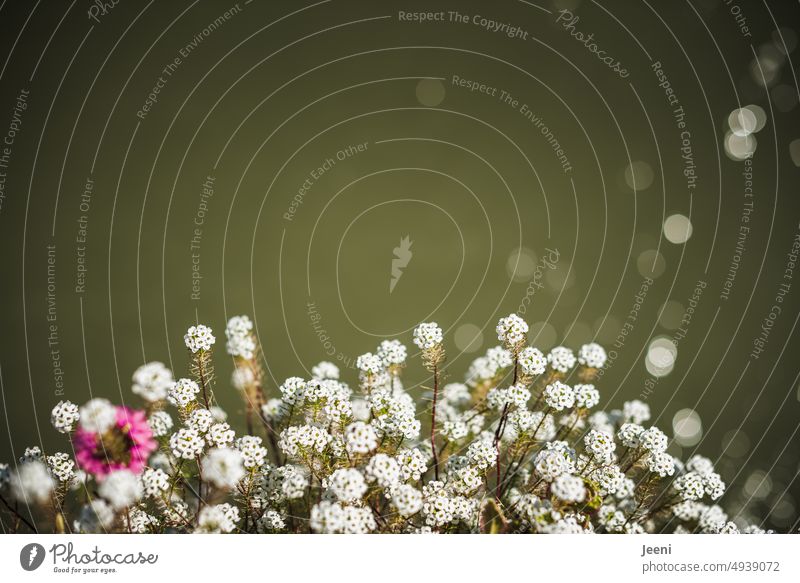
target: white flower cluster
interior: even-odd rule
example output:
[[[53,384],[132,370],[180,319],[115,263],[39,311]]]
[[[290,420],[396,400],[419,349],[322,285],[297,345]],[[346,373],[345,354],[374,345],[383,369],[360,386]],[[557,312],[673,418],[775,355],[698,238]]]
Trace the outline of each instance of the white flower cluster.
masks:
[[[163,437],[168,435],[174,425],[172,418],[167,411],[154,411],[148,418],[148,424],[153,432],[154,437]]]
[[[311,511],[310,522],[310,527],[315,533],[334,534],[340,533],[349,534],[366,534],[376,529],[376,523],[372,511],[367,507],[344,505],[337,502],[323,501],[313,506]]]
[[[141,366],[133,373],[133,379],[132,392],[150,403],[155,403],[166,398],[169,390],[174,381],[172,372],[162,362],[154,361]]]
[[[168,490],[170,482],[169,477],[163,470],[156,468],[146,468],[141,475],[142,492],[144,496],[153,498],[159,496]]]
[[[80,424],[85,430],[97,433],[102,433],[108,430],[116,421],[116,410],[108,399],[96,398],[89,401],[80,408]]]
[[[340,376],[340,369],[334,364],[327,361],[323,361],[312,367],[312,376],[317,379],[326,380],[338,380]]]
[[[190,460],[197,458],[203,453],[205,446],[205,442],[197,429],[185,427],[180,429],[169,437],[169,443],[172,453],[176,458]]]
[[[572,408],[575,403],[575,392],[571,387],[564,383],[558,380],[545,387],[544,394],[544,400],[547,405],[556,411],[561,411]]]
[[[370,353],[365,353],[357,358],[356,367],[362,372],[369,375],[376,375],[382,372],[384,365],[384,361],[380,356]]]
[[[405,363],[407,356],[407,349],[400,341],[395,339],[396,340],[383,340],[380,344],[377,351],[377,355],[382,361],[384,365],[388,367],[393,366],[400,366]]]
[[[196,399],[197,394],[200,392],[200,387],[195,381],[186,378],[182,378],[172,384],[168,390],[167,397],[169,403],[180,408],[185,408]]]
[[[602,368],[605,364],[607,360],[607,355],[605,350],[598,343],[590,343],[582,345],[579,351],[577,359],[579,364],[592,368]]]
[[[233,489],[245,475],[244,462],[244,457],[240,451],[226,447],[211,449],[203,459],[201,463],[203,471],[203,477],[209,481],[218,488],[225,489]]]
[[[142,484],[138,476],[127,470],[118,470],[105,477],[100,483],[98,489],[98,494],[111,505],[114,510],[121,510],[129,507],[139,500],[143,494],[143,489]]]
[[[229,355],[242,358],[246,360],[252,359],[255,353],[256,347],[255,339],[252,333],[253,328],[253,324],[248,316],[235,316],[229,319],[225,332],[227,339],[226,349]]]
[[[60,452],[46,457],[47,465],[52,475],[60,482],[70,484],[76,476],[75,463],[68,454]]]
[[[416,327],[413,333],[413,342],[422,350],[431,349],[441,344],[443,340],[443,333],[441,328],[436,323],[433,322],[429,323],[423,323]]]
[[[561,346],[557,346],[551,350],[547,357],[548,362],[555,371],[562,373],[566,373],[575,366],[576,360],[573,351],[568,348]]]
[[[210,350],[215,342],[215,338],[210,327],[200,324],[189,328],[184,336],[184,341],[185,345],[193,354],[202,351],[206,351]]]
[[[466,384],[471,387],[475,387],[483,383],[492,384],[496,378],[513,365],[513,357],[510,351],[500,346],[489,348],[485,355],[474,360],[471,364],[468,372],[466,376]],[[531,368],[536,367],[538,371],[538,364],[533,363]],[[524,366],[521,360],[521,366]]]
[[[525,341],[529,328],[528,324],[516,314],[512,314],[499,320],[496,330],[499,341],[504,344],[507,348],[512,349],[518,346]]]
[[[53,409],[51,413],[51,422],[55,429],[60,433],[70,433],[74,428],[80,417],[78,406],[68,401],[60,401]]]
[[[325,451],[332,438],[324,429],[313,425],[290,426],[282,432],[280,437],[279,446],[284,453],[291,458],[300,459],[309,459],[321,454]]]
[[[200,510],[196,528],[193,532],[209,534],[230,533],[235,531],[240,517],[239,509],[227,503],[210,506],[205,506]]]
[[[519,364],[524,372],[526,374],[530,376],[538,376],[546,371],[547,359],[541,351],[534,347],[527,347],[519,354]]]
[[[88,431],[99,434],[80,457],[28,447],[15,467],[0,463],[0,490],[19,506],[77,509],[67,524],[76,532],[162,532],[467,533],[490,532],[549,533],[635,533],[652,532],[763,533],[716,505],[727,487],[709,459],[695,454],[684,464],[673,456],[669,437],[657,427],[645,425],[651,417],[648,405],[636,399],[611,412],[595,411],[601,400],[595,384],[608,357],[599,344],[584,344],[576,353],[560,345],[546,354],[527,343],[528,325],[514,313],[498,321],[497,332],[500,343],[472,362],[464,379],[444,383],[438,364],[444,361],[442,329],[435,323],[419,324],[412,336],[435,388],[423,395],[437,400],[419,416],[416,401],[403,386],[402,371],[409,366],[407,347],[397,340],[385,340],[356,359],[357,383],[350,387],[335,364],[323,361],[311,368],[311,378],[291,377],[252,407],[247,433],[237,433],[220,407],[198,404],[201,377],[177,379],[161,362],[147,363],[135,371],[132,391],[147,404],[135,428],[118,421],[119,409],[104,399],[93,399],[81,408],[63,400],[52,410],[51,421],[57,432],[75,435],[76,450]],[[264,387],[253,323],[246,315],[231,318],[226,329],[227,349],[239,368],[232,381],[236,388]],[[210,364],[214,339],[209,327],[192,326],[184,339],[196,366]],[[100,445],[115,463],[102,473],[82,467]],[[71,492],[91,491],[92,499],[81,505],[66,504]],[[147,460],[137,460],[134,444],[152,451]]]

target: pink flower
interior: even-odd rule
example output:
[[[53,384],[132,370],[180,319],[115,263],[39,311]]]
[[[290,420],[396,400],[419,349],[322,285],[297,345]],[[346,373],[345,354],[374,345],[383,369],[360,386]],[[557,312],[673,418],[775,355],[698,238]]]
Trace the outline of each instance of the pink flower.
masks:
[[[101,477],[115,471],[125,469],[137,474],[143,470],[151,453],[158,449],[143,411],[133,410],[123,406],[116,406],[116,421],[107,431],[100,433],[89,431],[79,426],[73,438],[76,458],[78,465],[87,472]]]

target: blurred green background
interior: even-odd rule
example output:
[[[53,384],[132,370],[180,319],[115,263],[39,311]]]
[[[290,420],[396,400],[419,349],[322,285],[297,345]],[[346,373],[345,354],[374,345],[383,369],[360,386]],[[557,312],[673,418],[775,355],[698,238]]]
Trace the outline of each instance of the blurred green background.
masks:
[[[232,366],[223,353],[225,318],[249,313],[262,340],[272,393],[286,376],[305,375],[318,360],[333,360],[354,383],[353,361],[385,337],[398,337],[410,346],[411,327],[433,319],[445,328],[449,379],[461,380],[471,360],[495,344],[496,318],[523,309],[535,344],[544,349],[563,343],[574,348],[594,338],[613,352],[600,389],[608,409],[635,397],[650,403],[654,422],[676,438],[670,451],[687,456],[696,450],[718,460],[724,478],[733,484],[725,505],[782,530],[796,528],[798,496],[798,310],[800,295],[787,271],[800,220],[797,191],[800,156],[796,74],[798,6],[793,3],[690,1],[318,2],[122,2],[102,9],[92,2],[5,2],[0,9],[0,133],[5,139],[0,192],[2,421],[0,459],[18,458],[26,446],[66,447],[48,422],[51,406],[64,397],[80,404],[97,395],[134,404],[130,376],[143,361],[162,360],[181,377],[188,363],[181,335],[196,320],[213,327],[218,337],[218,400],[233,416],[242,406],[227,382]],[[390,290],[395,250],[406,236],[413,243],[402,275]],[[752,352],[775,305],[779,307],[760,355]],[[412,388],[426,378],[417,358],[405,373]],[[602,50],[628,73],[620,77],[592,52]],[[442,19],[415,23],[406,14],[439,12]],[[521,31],[511,39],[502,24]],[[669,104],[665,78],[677,102]]]

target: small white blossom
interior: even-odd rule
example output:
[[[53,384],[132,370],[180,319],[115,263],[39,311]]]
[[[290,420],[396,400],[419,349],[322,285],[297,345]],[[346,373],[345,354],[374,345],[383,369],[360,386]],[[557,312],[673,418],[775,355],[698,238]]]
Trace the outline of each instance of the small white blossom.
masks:
[[[690,471],[694,471],[704,476],[713,472],[714,470],[713,464],[710,459],[700,455],[694,455],[688,459],[686,463],[686,470]]]
[[[212,413],[208,409],[199,408],[192,411],[186,421],[186,426],[192,428],[196,429],[199,433],[204,434],[209,430],[214,421]]]
[[[531,397],[531,391],[523,384],[519,383],[509,387],[507,391],[507,396],[509,404],[514,405],[519,408],[525,408]]]
[[[103,498],[116,510],[121,510],[131,506],[139,500],[143,494],[143,488],[138,476],[127,470],[119,470],[111,473],[102,480],[98,487],[98,494]]]
[[[234,368],[231,377],[231,383],[237,390],[242,391],[253,385],[257,379],[251,367],[245,364]]]
[[[648,455],[646,462],[649,471],[656,474],[661,477],[665,477],[673,475],[675,471],[675,467],[674,458],[670,455],[664,452],[653,452]]]
[[[235,530],[239,517],[239,510],[229,504],[226,503],[212,506],[208,505],[202,508],[198,516],[198,524],[195,533],[230,533]]]
[[[78,406],[69,401],[60,401],[53,409],[51,413],[51,423],[58,432],[66,434],[72,431],[80,418],[79,410]]]
[[[379,453],[371,458],[365,469],[367,479],[371,482],[377,481],[378,485],[384,488],[389,488],[400,482],[401,470],[400,466],[396,460],[386,454]]]
[[[365,454],[378,448],[378,436],[373,426],[360,421],[357,421],[347,426],[345,432],[346,448],[351,453],[356,453]]]
[[[170,403],[178,407],[183,408],[187,407],[190,403],[194,401],[200,390],[199,385],[193,380],[186,378],[182,378],[172,384],[168,391],[167,399]]]
[[[160,496],[169,489],[169,477],[163,470],[155,468],[147,467],[142,473],[140,478],[144,496],[154,498]]]
[[[468,465],[459,469],[449,473],[448,485],[457,493],[464,496],[470,496],[483,485],[484,481],[481,471],[478,467]]]
[[[169,442],[171,451],[175,457],[189,460],[194,459],[200,456],[204,449],[205,443],[201,435],[196,429],[190,428],[182,428],[170,436]]]
[[[581,502],[585,499],[586,491],[582,478],[568,474],[563,474],[555,478],[552,483],[551,488],[553,495],[565,502]]]
[[[331,435],[323,429],[314,425],[304,425],[300,426],[291,426],[282,431],[280,435],[279,446],[284,453],[290,457],[303,459],[308,456],[314,456],[322,453],[331,441],[332,439]]]
[[[23,456],[19,458],[20,463],[26,463],[34,461],[43,461],[43,454],[41,448],[38,446],[33,446],[25,449]]]
[[[246,469],[255,469],[261,467],[265,462],[267,454],[267,449],[261,445],[263,440],[257,436],[246,435],[236,440],[235,444],[237,449],[242,453],[243,459],[243,464]]]
[[[756,525],[748,525],[742,530],[742,534],[771,534],[775,531],[769,530],[765,530]]]
[[[516,347],[525,341],[526,335],[529,330],[528,324],[516,314],[511,314],[508,316],[500,319],[496,328],[498,340],[506,346],[510,348]]]
[[[588,417],[589,427],[610,433],[614,433],[615,429],[615,421],[610,415],[603,411],[597,411]]]
[[[277,499],[295,500],[301,498],[305,495],[305,491],[309,484],[308,480],[300,467],[293,465],[287,465],[276,468],[269,472],[269,477],[268,482],[272,484],[273,490],[277,491]]]
[[[632,478],[624,478],[617,489],[615,495],[618,500],[624,500],[633,498],[636,485]]]
[[[469,388],[464,383],[449,383],[442,387],[441,395],[442,399],[447,403],[454,406],[465,405],[469,403],[471,399]]]
[[[494,465],[497,459],[497,450],[492,443],[483,441],[475,441],[467,448],[466,456],[470,463],[481,470],[485,470]]]
[[[423,503],[422,493],[417,489],[410,485],[406,484],[402,484],[392,489],[391,494],[391,500],[392,504],[397,510],[399,514],[405,518],[412,516],[421,510]]]
[[[575,400],[575,395],[573,389],[561,381],[555,381],[551,384],[546,386],[544,393],[544,399],[547,405],[558,412],[573,407]]]
[[[602,465],[591,473],[591,477],[596,480],[600,488],[601,494],[606,495],[615,494],[622,488],[625,476],[617,465]]]
[[[681,494],[683,499],[689,501],[696,501],[701,499],[705,493],[702,476],[694,472],[689,472],[676,478],[673,484],[675,489]]]
[[[261,413],[265,419],[270,422],[277,422],[282,416],[282,399],[273,398],[268,400],[263,406],[262,404]]]
[[[698,524],[702,531],[708,533],[718,533],[724,527],[728,520],[728,517],[721,507],[714,505],[703,510],[700,515],[698,522]]]
[[[578,359],[579,364],[592,368],[601,368],[604,366],[607,359],[606,351],[597,343],[591,343],[582,345],[578,353]]]
[[[215,342],[215,337],[213,336],[211,328],[201,324],[199,325],[190,327],[184,337],[185,346],[193,353],[197,353],[199,351],[209,351]]]
[[[686,521],[697,520],[704,507],[704,505],[696,501],[690,500],[686,500],[677,504],[672,507],[672,512],[678,519]]]
[[[327,480],[327,488],[336,498],[339,502],[353,502],[362,498],[366,492],[368,487],[364,478],[361,472],[354,468],[341,468],[334,471]]]
[[[577,519],[573,514],[559,519],[555,522],[541,527],[540,532],[547,534],[586,534],[587,530],[580,525]]]
[[[283,384],[279,388],[284,402],[290,405],[297,405],[302,403],[304,396],[305,388],[306,384],[305,380],[299,377],[290,377],[285,380]]]
[[[223,448],[232,446],[235,438],[235,434],[228,423],[222,422],[224,423],[216,423],[211,426],[205,436],[205,439],[208,445],[212,447]]]
[[[397,340],[385,340],[380,343],[377,351],[377,355],[382,361],[385,366],[399,366],[405,363],[407,356],[407,349],[402,343]]]
[[[625,420],[633,423],[640,424],[650,419],[651,415],[649,406],[641,401],[639,399],[623,403],[623,416]]]
[[[642,432],[639,438],[640,447],[654,453],[664,452],[667,448],[668,444],[668,438],[661,430],[654,426]]]
[[[439,481],[430,481],[423,488],[423,507],[422,511],[429,526],[441,526],[451,522],[455,519],[456,505],[454,499],[445,493],[444,483]]]
[[[257,520],[257,529],[259,533],[269,533],[281,531],[285,529],[285,522],[282,516],[276,510],[268,510]]]
[[[312,368],[312,377],[320,379],[327,379],[338,380],[340,377],[340,369],[334,364],[327,361],[322,361]]]
[[[352,415],[353,419],[357,421],[361,421],[365,422],[369,420],[371,413],[371,408],[369,404],[365,399],[356,398],[351,401]]]
[[[741,533],[737,525],[733,521],[728,521],[724,526],[717,531],[718,534],[741,534]]]
[[[705,492],[711,500],[718,500],[724,493],[726,487],[719,474],[713,472],[702,475],[703,483],[703,487]]]
[[[134,373],[132,378],[133,382],[132,388],[132,392],[149,402],[156,402],[166,398],[168,390],[174,381],[172,372],[162,362],[154,361],[140,366]]]
[[[604,432],[598,431],[593,429],[584,437],[584,442],[587,452],[592,455],[594,459],[602,463],[608,463],[614,458],[614,454],[616,447],[612,435]]]
[[[359,370],[365,374],[374,375],[378,374],[383,371],[383,367],[384,367],[382,359],[377,355],[368,352],[359,356],[357,359],[356,365]]]
[[[553,369],[562,373],[566,373],[575,366],[576,358],[571,349],[561,346],[557,346],[551,350],[547,357],[548,362]]]
[[[343,506],[337,502],[323,501],[314,506],[311,511],[310,524],[312,530],[317,533],[332,534],[340,533],[351,534],[364,534],[370,532],[376,528],[375,521],[372,512],[369,508],[365,508],[350,506]]]
[[[625,447],[634,448],[638,447],[640,444],[640,440],[641,436],[645,430],[642,426],[634,423],[624,423],[617,434],[620,441]]]
[[[400,466],[401,476],[403,480],[419,480],[423,474],[427,471],[427,458],[419,449],[406,449],[398,451],[396,458]]]
[[[253,324],[247,315],[230,317],[225,331],[227,339],[226,350],[229,355],[249,360],[253,358],[256,348],[255,341],[252,334]]]
[[[123,522],[123,527],[128,531],[134,534],[145,534],[151,532],[151,529],[157,527],[158,523],[158,519],[138,507],[134,507],[122,516]]]
[[[108,503],[104,500],[97,498],[82,507],[78,518],[73,524],[73,530],[77,533],[97,533],[104,532],[111,527],[115,519],[115,515],[114,511]]]
[[[434,322],[422,323],[413,331],[413,341],[421,350],[427,350],[441,344],[443,339],[442,329]]]
[[[201,464],[203,473],[203,478],[219,488],[226,489],[233,489],[245,475],[245,471],[243,465],[243,458],[242,453],[234,449],[226,448],[215,448],[210,450],[203,459]]]
[[[577,406],[583,408],[591,408],[595,406],[599,403],[600,399],[599,391],[591,384],[575,384],[573,388],[575,395]]]
[[[552,415],[539,411],[531,413],[530,421],[530,427],[534,432],[533,437],[540,441],[549,441],[553,439],[557,432],[555,421]]]
[[[62,452],[47,456],[47,464],[50,469],[52,475],[57,478],[60,482],[70,482],[74,479],[76,474],[75,469],[75,464],[68,454]]]
[[[514,362],[514,358],[511,351],[501,346],[496,346],[488,349],[486,353],[486,357],[494,370],[503,369],[511,367]]]
[[[519,357],[519,363],[523,371],[526,375],[533,376],[539,375],[545,372],[547,363],[547,359],[543,353],[538,349],[533,347],[527,347],[521,351]]]
[[[566,446],[565,442],[551,442],[547,444],[546,448],[538,452],[534,460],[534,467],[537,474],[546,481],[552,481],[559,476],[563,474],[570,474],[575,471],[575,466],[573,456]],[[557,444],[564,444],[560,446]]]
[[[116,409],[107,399],[99,398],[91,400],[80,408],[80,423],[82,428],[90,432],[103,433],[112,427],[116,421]]]
[[[173,426],[173,421],[170,415],[164,411],[155,411],[149,416],[147,421],[153,433],[153,437],[162,437],[168,435]]]

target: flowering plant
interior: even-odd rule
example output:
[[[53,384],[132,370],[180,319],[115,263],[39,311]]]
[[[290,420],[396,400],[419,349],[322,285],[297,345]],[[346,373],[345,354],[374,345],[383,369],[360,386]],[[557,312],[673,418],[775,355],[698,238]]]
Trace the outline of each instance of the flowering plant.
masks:
[[[237,436],[216,400],[212,351],[216,340],[208,326],[191,326],[184,338],[191,360],[191,378],[176,379],[161,362],[146,363],[133,374],[133,392],[146,402],[142,411],[117,406],[97,398],[80,407],[63,401],[52,410],[52,423],[57,431],[70,435],[74,453],[44,454],[39,447],[28,448],[15,469],[0,463],[0,494],[5,507],[12,515],[13,530],[47,528],[57,532],[336,533],[642,533],[647,532],[758,533],[764,530],[731,521],[717,502],[726,488],[709,459],[696,455],[684,463],[667,453],[669,438],[655,426],[647,426],[649,407],[637,399],[612,412],[594,411],[601,398],[594,384],[607,358],[604,349],[591,342],[575,352],[560,345],[546,354],[527,343],[528,325],[514,313],[497,323],[498,345],[472,363],[463,382],[444,383],[445,355],[442,329],[434,322],[419,324],[412,336],[432,385],[422,388],[432,405],[418,416],[417,404],[401,380],[409,351],[397,340],[384,340],[374,352],[359,356],[357,391],[344,382],[336,365],[324,361],[312,368],[311,378],[289,377],[269,399],[265,385],[260,348],[248,316],[231,317],[226,330],[227,350],[236,365],[231,381],[245,404],[245,432]]]

